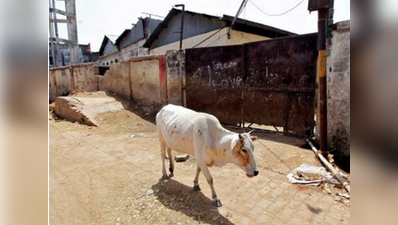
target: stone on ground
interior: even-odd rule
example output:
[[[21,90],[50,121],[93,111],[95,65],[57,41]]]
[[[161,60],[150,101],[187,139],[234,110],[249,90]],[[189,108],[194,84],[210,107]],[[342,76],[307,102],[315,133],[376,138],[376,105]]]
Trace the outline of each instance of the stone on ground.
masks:
[[[99,126],[95,118],[98,114],[116,111],[124,109],[122,103],[118,101],[114,98],[109,96],[102,96],[95,97],[97,96],[83,97],[72,96],[66,97],[58,97],[55,102],[55,112],[58,116],[63,118],[72,122],[77,122],[91,126]]]

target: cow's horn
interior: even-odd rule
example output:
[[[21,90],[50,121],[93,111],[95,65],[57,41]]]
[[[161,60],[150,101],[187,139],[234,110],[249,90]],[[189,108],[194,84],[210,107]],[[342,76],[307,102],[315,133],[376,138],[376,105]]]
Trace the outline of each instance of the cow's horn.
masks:
[[[256,131],[254,129],[249,132],[248,131],[249,136],[253,131]]]

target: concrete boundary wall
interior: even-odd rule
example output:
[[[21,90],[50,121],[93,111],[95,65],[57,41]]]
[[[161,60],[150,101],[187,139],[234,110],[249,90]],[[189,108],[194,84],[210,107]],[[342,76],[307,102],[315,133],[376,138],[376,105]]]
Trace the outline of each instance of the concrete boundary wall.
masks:
[[[158,56],[150,56],[136,57],[120,63],[112,64],[109,69],[105,74],[101,85],[105,91],[109,91],[133,100],[140,105],[147,108],[150,111],[155,111],[160,109],[164,105],[168,104],[167,93],[167,80],[166,57],[162,55]]]
[[[69,94],[74,91],[85,91],[90,92],[99,90],[99,81],[98,74],[99,72],[97,63],[89,63],[85,64],[81,64],[68,67],[58,67],[49,69],[49,99],[51,103],[59,96],[65,96]]]
[[[183,78],[185,78],[185,51],[171,50],[166,53],[167,75],[167,98],[169,103],[177,105],[185,105],[183,101]]]
[[[335,24],[332,33],[331,42],[328,46],[327,67],[327,86],[328,94],[327,92],[328,101],[327,105],[328,111],[328,140],[329,150],[335,150],[340,157],[350,157],[350,21],[344,21]]]
[[[130,81],[130,71],[129,73],[130,67],[129,62],[120,62],[122,63],[117,63],[111,64],[109,70],[106,71],[103,80],[104,89],[118,94],[127,98],[131,99],[130,84],[129,79]]]

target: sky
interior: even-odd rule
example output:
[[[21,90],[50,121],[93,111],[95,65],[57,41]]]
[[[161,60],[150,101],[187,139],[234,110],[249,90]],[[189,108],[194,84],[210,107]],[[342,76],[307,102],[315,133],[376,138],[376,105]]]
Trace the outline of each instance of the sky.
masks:
[[[243,0],[143,0],[82,0],[76,0],[77,21],[78,31],[78,39],[80,44],[86,44],[91,43],[91,51],[98,51],[100,47],[104,35],[119,35],[126,29],[130,29],[133,23],[136,23],[139,17],[145,17],[143,12],[157,15],[165,17],[174,4],[185,4],[185,10],[219,16],[226,15],[234,16]],[[297,8],[282,16],[267,16],[257,9],[251,2],[258,6],[263,11],[270,14],[278,14],[287,11],[303,0],[249,0],[245,9],[240,16],[240,18],[249,20],[300,34],[315,32],[317,31],[317,11],[310,14],[307,9],[308,5],[308,0],[304,0]],[[335,8],[334,21],[336,22],[350,19],[350,0],[334,0],[335,4]],[[60,36],[66,38],[66,25],[60,26]],[[56,1],[57,8],[64,10],[63,1]]]

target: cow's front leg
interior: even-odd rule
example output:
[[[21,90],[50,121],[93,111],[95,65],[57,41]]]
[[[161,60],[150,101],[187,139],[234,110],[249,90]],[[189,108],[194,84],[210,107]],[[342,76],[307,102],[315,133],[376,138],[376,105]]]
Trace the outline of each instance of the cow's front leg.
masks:
[[[213,204],[214,205],[217,207],[218,207],[222,206],[221,202],[217,197],[217,195],[215,191],[213,183],[213,179],[207,166],[205,165],[201,165],[200,168],[203,173],[204,174],[211,189],[212,194]]]
[[[198,183],[199,175],[201,171],[200,166],[199,168],[199,164],[198,166],[197,164],[196,173],[193,183],[194,183],[193,189],[195,190],[193,191],[199,191],[201,190]]]

